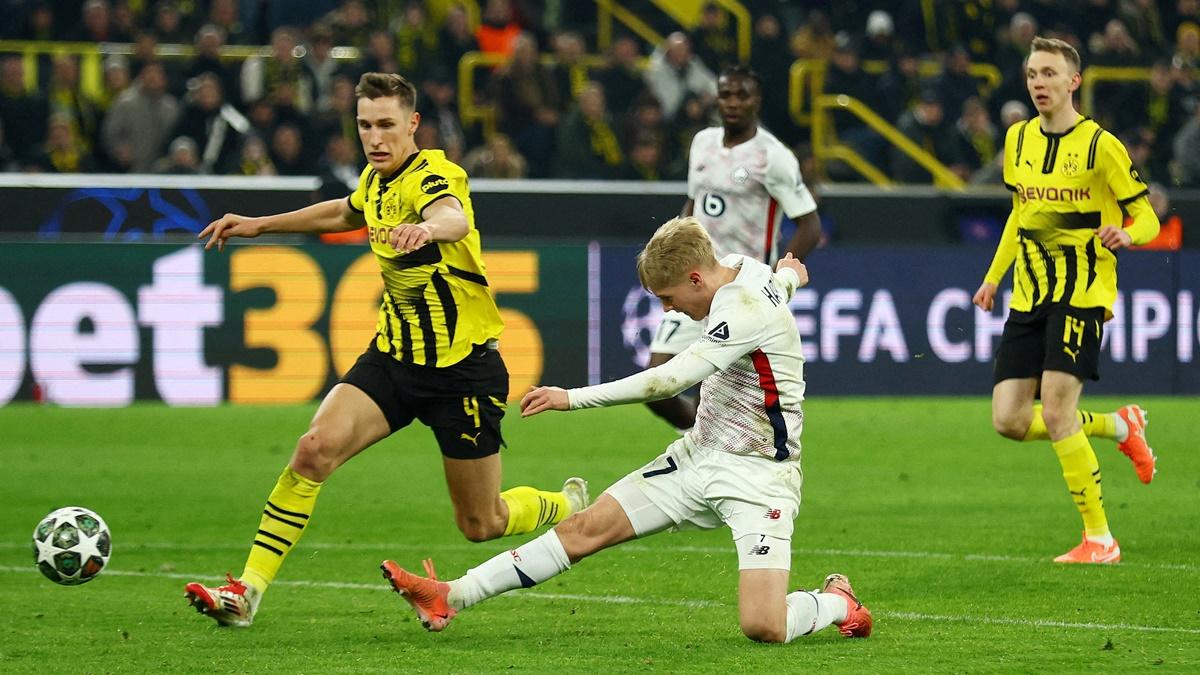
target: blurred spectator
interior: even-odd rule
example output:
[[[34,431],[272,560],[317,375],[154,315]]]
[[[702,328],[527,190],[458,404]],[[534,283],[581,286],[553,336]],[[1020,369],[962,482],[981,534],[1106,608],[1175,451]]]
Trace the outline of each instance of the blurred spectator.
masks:
[[[480,51],[490,54],[507,55],[512,54],[517,46],[518,37],[522,32],[522,27],[514,19],[513,9],[510,0],[487,0],[484,10],[481,23],[477,29],[475,35]]]
[[[1000,110],[1000,129],[997,134],[998,149],[993,158],[982,167],[971,175],[970,182],[974,184],[993,184],[998,185],[1003,183],[1003,140],[1008,128],[1029,118],[1030,113],[1027,105],[1021,101],[1011,100],[1003,104]]]
[[[1125,131],[1119,138],[1129,154],[1132,166],[1137,172],[1143,182],[1165,179],[1168,174],[1164,171],[1159,172],[1160,167],[1165,168],[1166,162],[1158,166],[1154,161],[1154,147],[1156,140],[1154,132],[1145,128],[1138,127]]]
[[[438,64],[455,72],[463,55],[469,52],[479,51],[479,47],[474,34],[471,30],[465,10],[457,3],[448,8],[446,16],[438,38]]]
[[[421,126],[428,126],[436,129],[440,143],[439,147],[445,151],[447,158],[456,163],[461,159],[466,150],[466,135],[461,123],[457,106],[456,87],[447,70],[438,67],[421,85],[422,96],[418,97],[418,111],[422,114]]]
[[[95,102],[81,91],[78,57],[60,53],[52,58],[52,74],[47,87],[46,95],[51,114],[64,113],[70,117],[77,140],[89,151],[99,134],[100,114]]]
[[[335,44],[342,46],[352,46],[361,50],[366,48],[370,29],[370,16],[363,0],[343,0],[340,7],[326,15],[323,20],[332,29]]]
[[[31,160],[46,138],[46,121],[49,111],[46,100],[36,92],[27,89],[21,57],[16,55],[0,56],[0,123],[4,128],[9,146],[17,161],[24,162]]]
[[[1120,17],[1128,28],[1132,38],[1138,44],[1150,55],[1160,57],[1167,54],[1170,43],[1158,3],[1154,0],[1120,0],[1119,5]]]
[[[67,36],[69,40],[79,42],[129,42],[129,36],[119,33],[113,24],[111,6],[107,0],[87,0],[82,7],[80,22]]]
[[[862,70],[857,44],[845,34],[839,34],[837,44],[827,66],[824,91],[828,93],[846,94],[874,110],[881,110],[875,79]],[[884,162],[884,140],[864,123],[858,116],[847,113],[835,113],[834,118],[837,132],[843,141],[850,145],[869,162],[878,166]]]
[[[1183,187],[1200,187],[1200,106],[1196,106],[1191,116],[1179,131],[1173,142],[1173,165],[1177,184]]]
[[[191,79],[203,73],[211,73],[220,80],[224,91],[236,91],[236,86],[238,82],[236,70],[221,59],[220,50],[226,45],[226,35],[223,29],[213,24],[205,24],[197,33],[195,39],[195,54],[182,71],[183,77],[187,79]]]
[[[735,31],[735,24],[720,5],[710,0],[703,5],[698,22],[689,37],[697,56],[706,67],[713,72],[717,72],[727,66],[738,63],[738,46]]]
[[[74,129],[74,121],[69,114],[58,112],[52,114],[47,122],[47,135],[45,143],[40,152],[29,164],[38,171],[56,173],[81,173],[95,171],[95,166],[86,146],[82,143]]]
[[[273,132],[269,153],[272,163],[280,176],[295,176],[310,175],[314,173],[312,167],[308,166],[304,160],[303,136],[300,129],[290,124],[280,124]]]
[[[1018,122],[1029,119],[1030,113],[1028,106],[1023,101],[1015,100],[1011,100],[1004,103],[1001,108],[1000,119],[1003,130]]]
[[[189,137],[177,137],[170,144],[167,155],[157,160],[151,169],[151,173],[175,175],[196,175],[201,173],[196,143]]]
[[[600,85],[594,82],[588,82],[581,92],[579,98],[558,128],[558,139],[555,166],[555,177],[585,179],[613,178],[619,171],[623,161],[622,151],[604,100],[604,93]]]
[[[314,134],[320,144],[326,144],[330,138],[341,137],[350,143],[355,156],[355,162],[360,164],[365,161],[358,136],[356,116],[357,108],[357,99],[355,93],[355,82],[346,75],[338,75],[333,79],[330,110],[317,112],[313,118]]]
[[[313,84],[314,110],[319,111],[327,110],[331,104],[332,88],[332,81],[339,68],[337,62],[332,58],[333,40],[333,33],[328,27],[322,24],[316,24],[310,34],[309,47],[302,61]]]
[[[621,138],[625,147],[631,145],[634,138],[641,132],[650,132],[659,134],[664,136],[668,135],[668,123],[664,116],[661,104],[651,93],[645,92],[633,104],[621,122],[622,127]],[[687,100],[693,100],[700,101],[699,97],[691,94]],[[704,107],[702,102],[699,106]]]
[[[604,89],[610,110],[616,115],[624,116],[637,98],[646,88],[638,62],[640,54],[637,42],[629,36],[620,36],[615,39],[608,50],[606,68],[597,74],[596,78]]]
[[[1200,24],[1187,22],[1180,25],[1177,32],[1175,51],[1173,57],[1173,64],[1190,71],[1200,66]]]
[[[433,61],[437,55],[437,35],[435,27],[429,22],[424,6],[419,2],[409,0],[404,6],[397,21],[393,22],[392,32],[395,37],[398,71],[413,82],[420,82],[434,65]]]
[[[1144,62],[1140,47],[1133,39],[1123,21],[1113,18],[1106,23],[1103,33],[1091,35],[1088,39],[1089,62],[1093,65],[1104,66],[1132,66]]]
[[[128,59],[124,55],[115,54],[107,57],[103,63],[103,83],[102,98],[95,102],[102,115],[107,113],[120,95],[131,86],[132,82]]]
[[[903,113],[916,103],[923,87],[919,71],[920,63],[916,55],[908,49],[900,49],[889,63],[888,70],[880,77],[877,85],[880,105],[878,112],[894,125]]]
[[[934,82],[944,110],[961,111],[966,100],[980,95],[979,82],[969,73],[970,55],[966,48],[960,45],[952,48],[947,54],[944,62],[942,71]]]
[[[922,93],[916,106],[902,115],[897,125],[898,130],[917,145],[932,155],[944,164],[953,164],[957,162],[956,140],[951,130],[944,123],[942,102],[936,90],[926,88]],[[932,175],[897,147],[892,147],[892,177],[898,181],[906,183],[931,183]]]
[[[270,58],[256,56],[248,58],[243,64],[240,77],[242,101],[255,101],[274,94],[275,90],[284,85],[288,85],[294,97],[293,101],[297,110],[306,113],[312,108],[314,87],[312,78],[297,55],[297,43],[295,33],[289,28],[277,28],[271,35],[271,48],[272,54]]]
[[[690,92],[708,100],[714,100],[716,95],[716,76],[692,53],[689,39],[682,33],[676,32],[668,36],[663,44],[659,46],[651,56],[644,77],[649,89],[661,103],[664,116],[669,119],[674,117],[685,96]]]
[[[266,144],[258,134],[251,133],[246,136],[241,148],[239,161],[235,173],[239,175],[254,176],[274,176],[278,174],[270,158]]]
[[[168,92],[165,71],[160,63],[152,62],[145,65],[133,86],[120,95],[105,118],[102,131],[102,145],[109,160],[121,171],[146,172],[160,155],[170,131],[174,128],[180,109],[174,97]]]
[[[668,126],[667,141],[667,151],[676,158],[671,164],[670,173],[675,174],[681,173],[686,177],[689,152],[691,143],[697,132],[712,125],[713,119],[714,107],[695,95],[688,95],[678,113]],[[632,137],[636,141],[640,130],[655,132],[657,127],[647,124],[637,124],[633,130]]]
[[[344,197],[348,195],[356,188],[361,171],[361,167],[357,162],[354,150],[344,138],[334,136],[326,143],[324,155],[320,161],[319,172],[322,199],[326,200]]]
[[[791,52],[797,58],[802,58],[824,60],[829,58],[835,48],[835,37],[827,14],[819,9],[813,9],[809,14],[805,23],[793,34],[791,42]]]
[[[399,64],[396,58],[396,50],[394,38],[391,33],[385,30],[375,30],[370,33],[366,49],[366,58],[360,62],[361,68],[356,74],[360,76],[365,72],[399,73]]]
[[[251,44],[253,40],[240,19],[238,0],[210,0],[207,23],[218,28],[224,32],[225,40],[228,44],[240,45]]]
[[[514,179],[523,178],[527,175],[526,161],[516,150],[507,136],[501,133],[495,133],[482,145],[468,152],[464,157],[462,166],[470,177]]]
[[[186,44],[191,42],[192,35],[178,6],[171,0],[159,0],[154,14],[153,29],[161,42],[168,44]]]
[[[757,17],[754,23],[750,65],[752,69],[759,73],[764,82],[777,83],[789,82],[791,61],[780,21],[773,14],[764,14]],[[788,109],[788,88],[778,87],[764,93],[761,114],[761,122],[786,144],[794,143],[799,130],[790,120]]]
[[[251,128],[248,120],[232,105],[225,101],[220,82],[214,75],[205,73],[192,80],[188,98],[171,137],[186,136],[192,139],[200,149],[200,164],[203,173],[221,173],[231,169],[237,159],[242,137]]]
[[[45,1],[38,1],[31,6],[25,20],[24,26],[16,32],[15,37],[22,40],[41,41],[47,41],[56,39],[61,31],[55,23],[55,15],[52,3]]]
[[[1030,14],[1026,12],[1018,12],[1012,16],[1006,31],[1002,33],[995,57],[995,63],[1000,70],[1004,81],[1018,76],[1023,82],[1024,76],[1024,61],[1028,57],[1031,41],[1038,33],[1038,24],[1036,19]]]
[[[246,134],[266,139],[271,139],[279,122],[275,107],[269,99],[264,98],[249,104],[245,109],[245,114],[250,126]]]
[[[995,127],[992,123],[986,107],[978,97],[971,97],[964,102],[961,115],[955,124],[955,128],[958,141],[956,171],[964,180],[968,180],[977,172],[993,160],[1002,147],[1000,138]]]
[[[1178,32],[1181,26],[1188,23],[1200,26],[1200,0],[1177,0],[1173,2],[1167,0],[1164,4],[1164,32],[1168,38],[1178,41]]]
[[[138,17],[133,10],[127,0],[118,0],[112,8],[111,19],[111,25],[114,32],[118,35],[125,36],[126,40],[137,32],[138,28]]]
[[[570,107],[579,93],[589,80],[587,71],[580,60],[586,53],[586,45],[581,35],[573,31],[561,31],[550,38],[555,62],[549,67],[554,78],[556,88],[560,94],[559,111],[565,113]]]
[[[1149,81],[1145,85],[1138,83],[1129,97],[1119,105],[1117,112],[1118,129],[1123,130],[1142,127],[1149,131],[1154,138],[1152,150],[1154,156],[1164,161],[1171,155],[1171,135],[1182,126],[1187,118],[1189,101],[1181,87],[1176,84],[1169,61],[1159,60],[1151,67]],[[1160,166],[1158,171],[1153,171],[1149,174],[1160,180],[1164,177]]]
[[[865,29],[866,39],[863,44],[861,56],[864,60],[872,60],[891,61],[896,51],[894,40],[894,25],[891,15],[883,10],[874,10],[867,17]]]
[[[686,180],[686,169],[681,173],[665,161],[666,151],[663,137],[659,134],[648,132],[637,135],[628,151],[628,161],[615,176],[622,179],[654,181],[663,180]]]
[[[531,177],[545,177],[549,172],[554,150],[554,129],[559,120],[560,94],[555,85],[552,73],[540,63],[538,52],[531,34],[523,33],[517,38],[511,59],[498,70],[492,80],[492,94],[497,103],[498,127],[513,139],[518,150],[528,160]]]

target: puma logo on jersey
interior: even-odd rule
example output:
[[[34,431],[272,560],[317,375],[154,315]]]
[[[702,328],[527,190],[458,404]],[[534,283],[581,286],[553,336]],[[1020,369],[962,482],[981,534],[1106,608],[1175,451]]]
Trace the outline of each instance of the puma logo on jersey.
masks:
[[[1073,363],[1076,362],[1079,351],[1079,348],[1073,351],[1064,345],[1063,349],[1064,353],[1065,353],[1072,358]]]
[[[469,441],[472,445],[477,447],[477,442],[481,432],[478,432],[472,436],[465,433],[461,433],[461,439],[464,440]]]
[[[729,328],[727,322],[722,321],[706,334],[716,340],[724,340],[729,338]]]

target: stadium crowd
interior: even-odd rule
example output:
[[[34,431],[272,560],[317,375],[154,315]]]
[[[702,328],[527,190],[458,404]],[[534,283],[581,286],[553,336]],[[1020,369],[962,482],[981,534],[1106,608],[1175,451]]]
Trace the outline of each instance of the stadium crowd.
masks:
[[[101,87],[85,88],[79,57],[44,50],[31,70],[19,52],[0,53],[0,171],[272,175],[321,175],[338,190],[354,182],[363,163],[355,125],[355,85],[363,71],[399,72],[419,87],[420,147],[439,147],[476,177],[683,179],[691,137],[714,122],[715,72],[738,61],[734,20],[716,3],[706,4],[694,29],[682,30],[647,0],[623,2],[667,38],[658,46],[618,33],[596,67],[572,67],[597,52],[596,3],[561,0],[484,0],[477,29],[455,0],[303,0],[6,0],[0,3],[0,39],[132,44],[131,54],[105,57]],[[1200,53],[1200,0],[918,0],[904,1],[742,0],[753,17],[751,63],[765,83],[763,123],[805,158],[807,133],[787,112],[788,71],[796,58],[826,61],[824,91],[856,96],[967,181],[997,184],[1004,128],[1031,115],[1021,64],[1035,34],[1062,38],[1078,48],[1086,65],[1149,67],[1149,80],[1100,84],[1093,116],[1122,139],[1145,180],[1176,186],[1200,186],[1200,87],[1195,76]],[[857,119],[839,112],[835,122],[840,136],[898,182],[927,183],[931,176]],[[475,70],[473,104],[494,106],[496,134],[459,116],[458,62],[465,53],[477,51],[506,57],[502,65]],[[271,56],[222,57],[224,45],[269,45]],[[968,70],[973,63],[995,64],[1002,77],[994,88]],[[188,57],[161,56],[159,46],[192,45]],[[358,60],[334,58],[334,46],[356,47]],[[929,61],[941,65],[933,75],[920,67]]]

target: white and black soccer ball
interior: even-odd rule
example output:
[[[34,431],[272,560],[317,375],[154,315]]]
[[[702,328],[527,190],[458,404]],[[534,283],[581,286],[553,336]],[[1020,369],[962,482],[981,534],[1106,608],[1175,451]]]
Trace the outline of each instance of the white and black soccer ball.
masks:
[[[33,547],[35,563],[42,574],[55,583],[66,585],[76,585],[85,583],[96,577],[106,566],[111,554],[111,536],[107,525],[97,513],[83,507],[71,506],[55,510],[42,519],[35,529],[33,535]]]

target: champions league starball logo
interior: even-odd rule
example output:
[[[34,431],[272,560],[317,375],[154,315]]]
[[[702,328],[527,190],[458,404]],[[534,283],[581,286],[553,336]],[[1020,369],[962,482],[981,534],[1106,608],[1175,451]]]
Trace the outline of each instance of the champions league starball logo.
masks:
[[[623,319],[621,327],[623,345],[633,354],[634,361],[644,369],[649,359],[651,343],[663,317],[661,302],[653,295],[640,286],[634,286],[627,292],[623,305]]]

